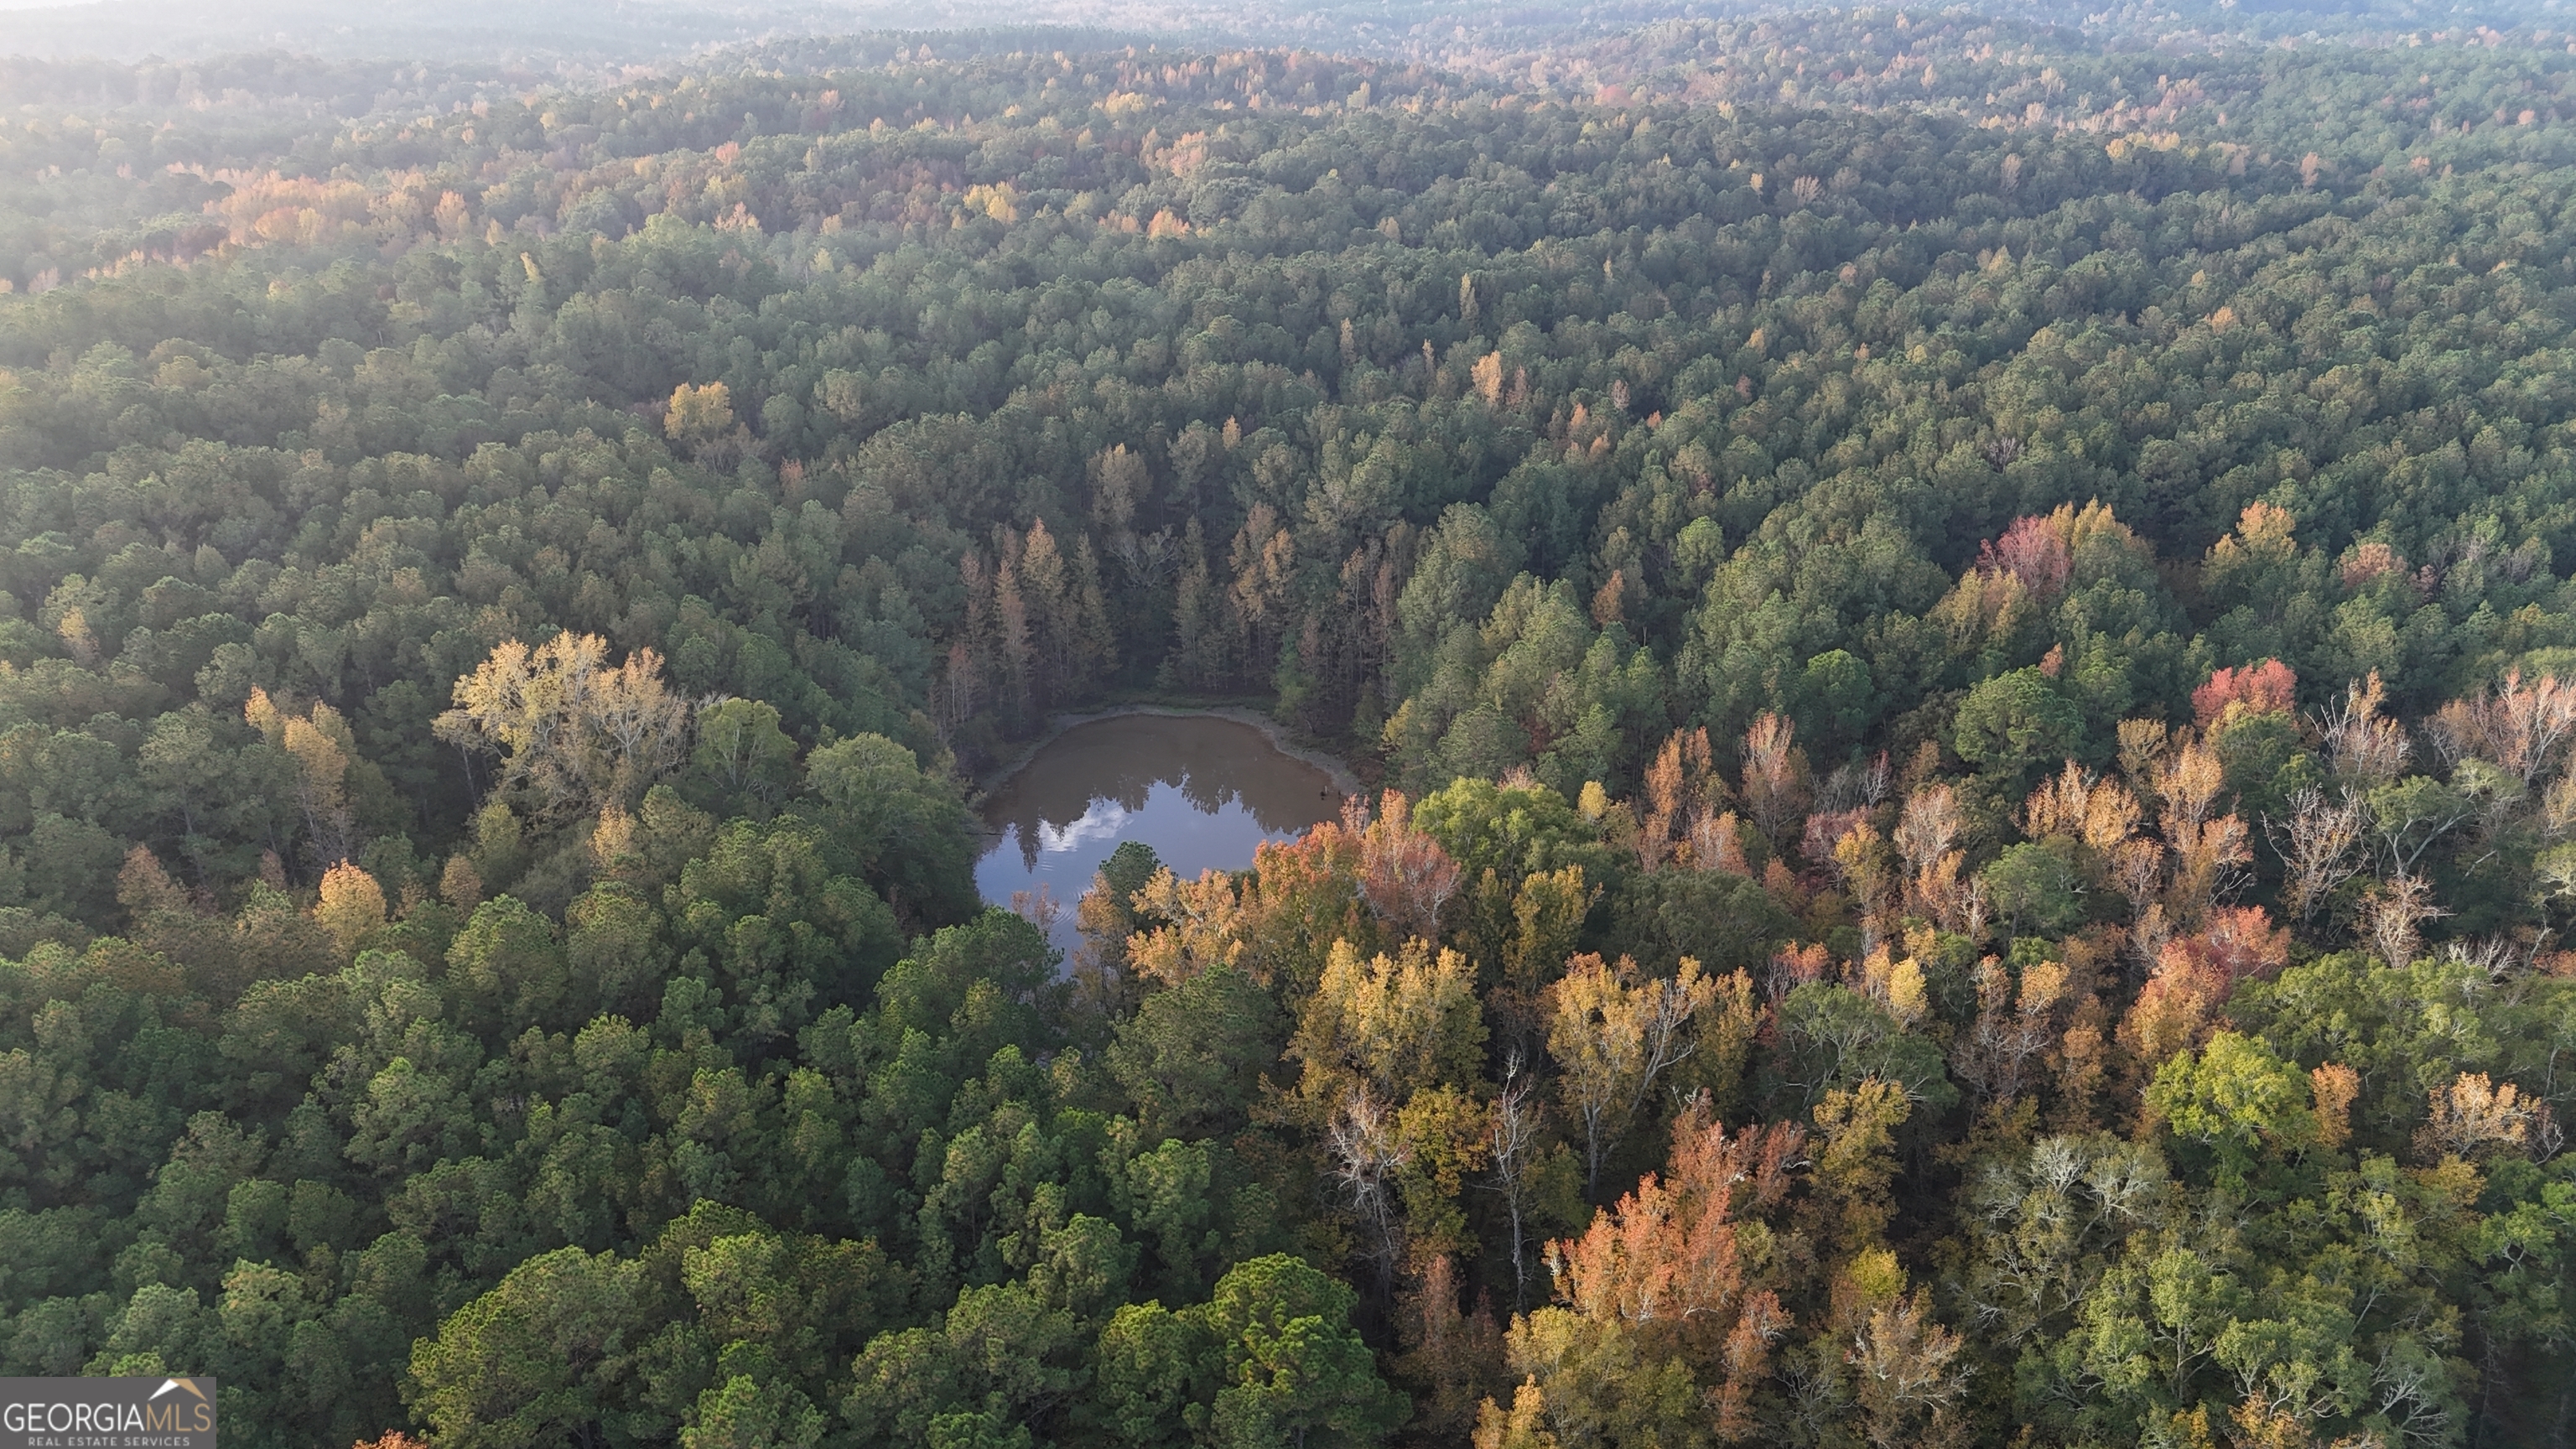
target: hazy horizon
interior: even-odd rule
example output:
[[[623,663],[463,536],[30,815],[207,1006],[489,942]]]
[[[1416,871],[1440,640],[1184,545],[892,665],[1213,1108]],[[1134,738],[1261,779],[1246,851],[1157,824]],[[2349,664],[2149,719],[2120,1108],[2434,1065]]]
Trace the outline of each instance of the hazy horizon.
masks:
[[[1074,27],[1176,44],[1289,46],[1335,53],[1431,58],[1452,50],[1541,51],[1582,38],[1611,36],[1664,22],[1853,8],[1720,0],[1621,0],[1593,5],[1499,4],[1436,0],[1275,5],[1198,3],[1194,0],[1042,0],[1006,7],[972,3],[834,3],[830,0],[553,0],[532,6],[476,0],[430,7],[384,0],[258,0],[223,6],[194,0],[0,0],[0,54],[52,59],[191,59],[236,52],[283,51],[339,58],[465,62],[637,63],[773,40],[871,33]],[[2417,27],[2544,23],[2557,3],[2454,6],[2363,0],[2334,4],[2264,4],[2249,0],[2187,0],[2095,8],[2085,0],[2006,0],[1957,12],[2063,26],[2116,43],[2172,44],[2177,37],[2219,35],[2258,40],[2336,30],[2390,34]]]

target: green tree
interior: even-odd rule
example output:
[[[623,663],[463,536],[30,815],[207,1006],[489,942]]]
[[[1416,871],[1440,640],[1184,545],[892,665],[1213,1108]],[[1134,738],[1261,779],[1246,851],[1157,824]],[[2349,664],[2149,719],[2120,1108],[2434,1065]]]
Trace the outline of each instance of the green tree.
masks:
[[[2040,669],[2028,668],[2008,672],[1977,685],[1959,705],[1953,726],[1952,744],[1960,759],[2016,787],[2035,770],[2086,753],[2084,721],[2081,712]]]
[[[2184,1050],[2159,1065],[2146,1093],[2147,1104],[2162,1116],[2176,1137],[2205,1146],[2216,1154],[2220,1180],[2241,1187],[2262,1154],[2298,1150],[2319,1140],[2307,1075],[2269,1052],[2259,1040],[2222,1030],[2199,1052]]]
[[[506,1276],[499,1285],[451,1314],[412,1350],[410,1402],[441,1436],[466,1445],[520,1446],[554,1442],[605,1443],[624,1435],[634,1390],[629,1380],[638,1343],[650,1327],[640,1317],[635,1265],[610,1255],[565,1248],[529,1260]]]
[[[680,787],[693,803],[720,816],[741,814],[765,817],[793,788],[797,771],[795,744],[780,728],[779,711],[758,700],[728,699],[700,711],[696,721],[694,749]]]
[[[1286,1444],[1363,1445],[1384,1442],[1408,1411],[1403,1397],[1380,1380],[1371,1353],[1347,1321],[1357,1295],[1347,1286],[1294,1258],[1275,1254],[1238,1265],[1221,1279],[1199,1315],[1216,1347],[1216,1395],[1209,1414],[1209,1437],[1227,1449],[1253,1449]]]

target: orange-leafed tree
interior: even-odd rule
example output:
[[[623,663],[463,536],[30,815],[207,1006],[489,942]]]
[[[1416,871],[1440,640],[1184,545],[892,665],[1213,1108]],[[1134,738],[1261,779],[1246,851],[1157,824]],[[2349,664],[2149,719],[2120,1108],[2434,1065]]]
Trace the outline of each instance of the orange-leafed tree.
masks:
[[[1360,890],[1364,843],[1351,830],[1328,820],[1297,841],[1268,843],[1256,849],[1253,874],[1244,898],[1247,963],[1260,979],[1277,982],[1291,1005],[1315,987],[1334,943],[1347,941],[1365,955],[1399,943],[1389,940]]]
[[[1716,860],[1702,859],[1701,832],[1712,827],[1726,799],[1726,785],[1715,769],[1708,733],[1704,727],[1677,732],[1667,739],[1646,772],[1635,847],[1642,867],[1651,870],[1677,856],[1702,869],[1723,868]]]
[[[1360,842],[1359,889],[1373,911],[1399,938],[1438,939],[1441,911],[1460,889],[1460,867],[1433,837],[1411,826],[1409,800],[1401,791],[1387,790],[1373,820],[1355,802],[1345,812],[1343,831],[1356,834]]]
[[[1758,829],[1777,846],[1792,825],[1804,819],[1809,796],[1807,761],[1804,752],[1795,745],[1795,727],[1786,717],[1766,711],[1755,718],[1743,740],[1742,795]]]
[[[1472,1312],[1462,1310],[1460,1276],[1450,1254],[1435,1254],[1426,1261],[1400,1296],[1397,1323],[1402,1352],[1392,1362],[1397,1378],[1414,1389],[1414,1428],[1424,1435],[1454,1443],[1475,1426],[1479,1403],[1497,1390],[1502,1367],[1501,1333],[1491,1314],[1480,1305]]]
[[[2429,1160],[2443,1155],[2476,1158],[2503,1153],[2546,1156],[2561,1146],[2562,1134],[2546,1101],[2530,1096],[2513,1083],[2495,1084],[2487,1073],[2459,1073],[2451,1083],[2430,1089],[2428,1118],[2415,1134],[2416,1153]]]
[[[1802,1161],[1804,1130],[1785,1122],[1730,1135],[1698,1098],[1674,1124],[1672,1153],[1664,1174],[1649,1174],[1614,1206],[1600,1210],[1582,1236],[1552,1246],[1562,1308],[1542,1311],[1570,1316],[1584,1327],[1631,1336],[1640,1358],[1677,1363],[1688,1370],[1721,1441],[1739,1441],[1755,1431],[1750,1396],[1768,1372],[1771,1344],[1792,1325],[1790,1316],[1750,1262],[1738,1234],[1743,1220],[1780,1206]],[[1521,1329],[1525,1342],[1547,1336]],[[1552,1386],[1540,1376],[1542,1395]]]
[[[2131,1084],[2142,1084],[2159,1064],[2176,1053],[2201,1046],[2220,1025],[2219,1012],[2239,981],[2275,975],[2287,963],[2290,941],[2286,930],[2276,929],[2259,906],[2219,909],[2201,930],[2167,940],[2161,947],[2155,968],[2121,1020],[2116,1033]]]

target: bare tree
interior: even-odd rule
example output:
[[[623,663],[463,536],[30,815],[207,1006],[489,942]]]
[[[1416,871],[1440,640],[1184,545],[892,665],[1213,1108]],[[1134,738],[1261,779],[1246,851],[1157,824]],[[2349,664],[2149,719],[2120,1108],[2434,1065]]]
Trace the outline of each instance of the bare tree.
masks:
[[[2451,914],[2433,902],[2430,885],[2420,877],[2402,874],[2372,887],[2362,900],[2361,923],[2364,936],[2393,969],[2410,965],[2421,949],[2419,926],[2425,921]]]
[[[2123,842],[2110,853],[2110,869],[2113,882],[2129,903],[2133,921],[2144,919],[2150,910],[2157,909],[2158,898],[2163,888],[2167,850],[2160,842],[2140,835]]]
[[[1976,882],[1961,883],[1966,853],[1954,847],[1963,827],[1956,792],[1948,784],[1926,783],[1910,793],[1891,838],[1903,861],[1905,897],[1909,908],[1953,931],[1972,932],[1971,900]]]
[[[1965,1345],[1961,1337],[1940,1325],[1932,1316],[1929,1291],[1919,1291],[1909,1299],[1897,1299],[1873,1310],[1855,1334],[1845,1358],[1856,1371],[1856,1393],[1864,1412],[1864,1431],[1876,1449],[1941,1442],[1957,1432],[1950,1422],[1954,1406],[1967,1387],[1968,1366],[1958,1361]]]
[[[2321,906],[2361,869],[2365,856],[2360,849],[2367,808],[2348,791],[2330,800],[2320,787],[2309,786],[2292,795],[2288,820],[2280,822],[2264,817],[2265,831],[2286,869],[2281,900],[2293,916],[2303,922],[2310,921]]]
[[[1492,1190],[1502,1195],[1510,1227],[1510,1255],[1515,1281],[1514,1312],[1524,1310],[1529,1279],[1525,1220],[1540,1112],[1532,1100],[1533,1080],[1525,1070],[1520,1048],[1513,1047],[1506,1058],[1503,1090],[1492,1104],[1488,1140],[1493,1166]]]
[[[2496,689],[2446,703],[2430,722],[2430,734],[2442,754],[2452,762],[2469,755],[2484,759],[2516,778],[2526,790],[2555,763],[2565,745],[2576,736],[2576,686],[2563,685],[2556,677],[2544,676],[2526,686],[2519,669],[2510,671]]]
[[[1351,1088],[1327,1128],[1326,1144],[1331,1173],[1363,1231],[1364,1255],[1377,1271],[1381,1299],[1392,1294],[1395,1267],[1401,1255],[1400,1230],[1394,1205],[1393,1178],[1410,1159],[1410,1150],[1398,1133],[1394,1116],[1363,1084]]]
[[[1947,783],[1926,783],[1908,796],[1901,819],[1892,832],[1892,841],[1900,853],[1908,881],[1921,880],[1957,840],[1961,825],[1956,793]]]
[[[2375,669],[2363,680],[2350,683],[2343,704],[2327,708],[2316,720],[2336,776],[2363,790],[2396,779],[2413,748],[2402,727],[2378,713],[2386,691]]]
[[[2068,972],[2062,962],[2037,962],[2022,971],[2019,983],[1996,958],[1987,957],[1975,971],[1981,1009],[1970,1031],[1953,1051],[1954,1068],[1982,1100],[2008,1106],[2021,1094],[2027,1065],[2049,1049],[2055,1039],[2054,1010],[2065,997]]]
[[[1169,528],[1142,536],[1122,529],[1108,540],[1107,549],[1132,587],[1149,592],[1159,590],[1177,571],[1179,552]]]

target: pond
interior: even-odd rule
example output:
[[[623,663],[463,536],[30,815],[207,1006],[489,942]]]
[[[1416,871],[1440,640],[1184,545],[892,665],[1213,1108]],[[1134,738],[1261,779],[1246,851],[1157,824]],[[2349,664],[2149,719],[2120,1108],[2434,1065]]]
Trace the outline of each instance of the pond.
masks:
[[[1085,722],[1049,741],[988,796],[981,814],[993,834],[975,871],[979,892],[987,902],[1009,906],[1015,893],[1045,891],[1059,908],[1052,932],[1069,957],[1078,939],[1073,908],[1099,868],[1123,841],[1141,841],[1180,876],[1249,867],[1259,842],[1293,838],[1314,824],[1338,815],[1344,795],[1330,772],[1285,752],[1254,725],[1222,717],[1131,714]]]

